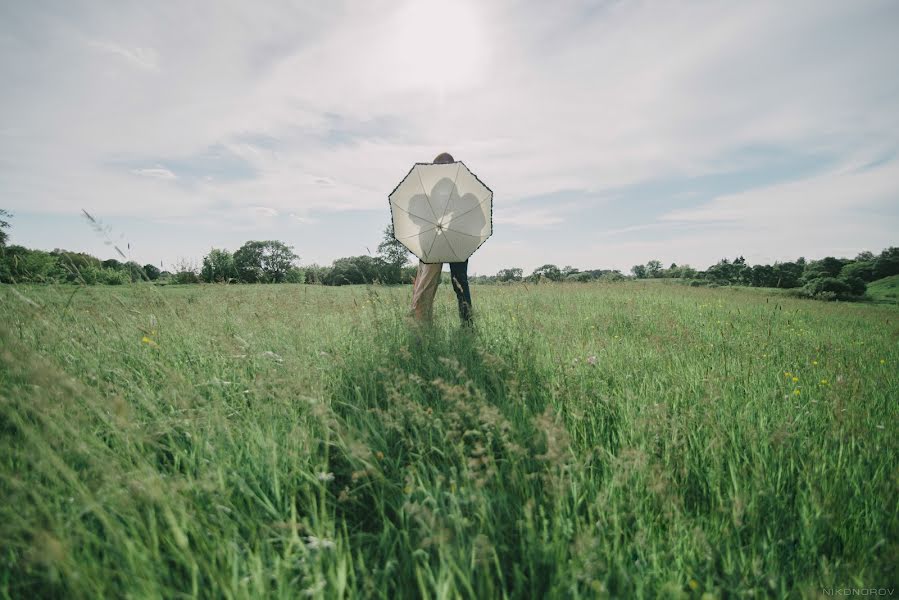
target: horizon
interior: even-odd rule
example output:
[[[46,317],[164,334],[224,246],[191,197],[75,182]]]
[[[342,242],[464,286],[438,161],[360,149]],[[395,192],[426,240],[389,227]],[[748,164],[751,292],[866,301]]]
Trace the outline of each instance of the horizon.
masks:
[[[427,2],[377,3],[155,6],[107,6],[94,2],[7,6],[0,10],[0,74],[7,90],[0,100],[0,191],[13,217],[9,243],[44,250],[60,248],[106,258],[121,258],[80,214],[85,209],[109,228],[108,234],[138,263],[173,266],[184,258],[198,264],[211,247],[234,251],[247,240],[277,239],[293,246],[302,263],[327,265],[339,257],[373,254],[390,219],[387,196],[411,166],[447,150],[494,189],[494,234],[471,259],[470,271],[483,276],[514,266],[529,272],[544,264],[623,271],[652,260],[704,269],[722,259],[744,256],[751,265],[877,252],[895,244],[899,223],[899,79],[890,57],[899,54],[899,5],[888,1],[731,5],[576,2],[553,8]],[[454,39],[452,52],[431,49],[433,39]]]

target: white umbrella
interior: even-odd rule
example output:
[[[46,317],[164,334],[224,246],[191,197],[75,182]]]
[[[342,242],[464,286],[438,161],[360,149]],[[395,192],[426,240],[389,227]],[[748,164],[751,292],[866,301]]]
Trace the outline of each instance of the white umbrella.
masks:
[[[389,196],[395,238],[425,263],[464,262],[492,235],[492,191],[461,162],[443,164],[417,163]]]

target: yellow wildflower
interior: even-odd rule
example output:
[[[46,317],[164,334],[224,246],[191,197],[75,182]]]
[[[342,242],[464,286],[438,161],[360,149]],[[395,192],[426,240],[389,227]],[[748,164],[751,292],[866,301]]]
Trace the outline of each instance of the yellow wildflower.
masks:
[[[799,378],[795,376],[792,377],[792,382],[795,383],[799,381]]]
[[[801,393],[800,389],[795,389],[797,390],[794,390],[793,394],[797,396],[801,395]]]

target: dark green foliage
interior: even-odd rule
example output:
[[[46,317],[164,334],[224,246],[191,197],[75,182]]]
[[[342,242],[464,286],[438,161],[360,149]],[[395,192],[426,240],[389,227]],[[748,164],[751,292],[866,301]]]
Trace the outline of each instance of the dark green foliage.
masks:
[[[234,253],[233,259],[236,272],[240,281],[246,283],[279,283],[284,281],[288,272],[294,265],[298,257],[293,251],[292,247],[276,240],[267,240],[265,241],[248,241]]]
[[[161,272],[159,268],[152,264],[147,264],[142,267],[142,269],[148,281],[156,281],[160,278]]]
[[[213,248],[203,259],[201,274],[202,280],[208,283],[219,282],[227,282],[237,278],[238,274],[236,269],[234,256],[226,250]]]
[[[819,278],[834,278],[838,277],[842,269],[849,261],[845,259],[840,259],[832,257],[827,257],[817,261],[809,262],[805,267],[803,275],[803,280],[807,282]]]
[[[533,271],[533,272],[528,278],[534,281],[539,281],[543,279],[551,281],[560,281],[562,278],[562,272],[555,264],[546,264],[539,267]]]
[[[323,277],[322,282],[326,285],[338,285],[369,284],[382,281],[385,272],[391,275],[393,265],[389,265],[381,258],[362,255],[360,256],[342,258],[335,261],[332,266]]]
[[[10,228],[10,223],[5,219],[12,217],[11,213],[4,209],[0,209],[0,249],[7,244],[8,238],[8,233],[4,230]]]
[[[520,268],[507,268],[499,271],[496,276],[496,280],[502,282],[517,281],[521,281],[523,277],[523,270]]]

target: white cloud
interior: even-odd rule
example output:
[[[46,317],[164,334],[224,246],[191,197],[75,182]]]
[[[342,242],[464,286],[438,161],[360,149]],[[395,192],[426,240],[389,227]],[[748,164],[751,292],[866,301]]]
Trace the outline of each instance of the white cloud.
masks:
[[[157,52],[152,48],[138,47],[128,48],[118,44],[106,41],[89,40],[88,45],[92,48],[121,57],[133,65],[142,68],[155,71],[159,69]]]
[[[636,182],[735,171],[759,160],[739,152],[748,147],[847,159],[873,148],[886,151],[899,147],[899,80],[891,60],[899,51],[896,4],[887,0],[821,4],[810,0],[740,4],[634,2],[521,6],[511,1],[488,3],[462,2],[460,9],[470,27],[401,28],[410,8],[385,0],[369,3],[217,3],[117,5],[112,8],[84,0],[55,13],[21,2],[0,27],[0,78],[13,82],[0,98],[0,109],[9,119],[0,133],[0,189],[13,209],[67,214],[82,207],[107,215],[219,221],[232,228],[249,226],[214,207],[230,206],[235,216],[258,206],[302,220],[319,211],[386,210],[386,196],[410,165],[447,149],[481,176],[495,192],[497,235],[508,224],[535,230],[527,251],[535,265],[552,260],[598,266],[620,258],[595,254],[592,237],[568,240],[567,228],[576,225],[552,206],[515,206],[523,199],[574,189],[597,193]],[[731,215],[769,245],[782,242],[781,226],[763,215],[778,202],[725,193],[709,205],[617,227],[606,233],[629,245],[600,246],[627,262],[653,250],[661,256],[671,232],[664,224],[722,222]],[[221,145],[247,164],[253,178],[178,177],[170,159],[197,155]],[[812,183],[807,194],[823,194],[846,215],[855,209],[835,197],[837,187],[870,204],[899,185],[873,175]],[[816,201],[795,189],[765,189],[764,199],[776,194],[796,214],[811,211]],[[427,69],[429,57],[463,43],[457,63],[440,58],[450,75],[442,81]],[[499,267],[515,256],[491,241],[478,252],[484,263]],[[865,234],[844,228],[836,244],[850,246],[865,240]],[[446,44],[422,47],[407,40],[435,38],[437,28],[447,34]],[[627,238],[639,234],[657,239],[660,247]],[[691,205],[688,193],[672,206]],[[709,244],[739,239],[730,235]]]
[[[133,169],[131,173],[146,177],[168,180],[177,178],[177,176],[169,169],[162,167],[152,167],[154,168]]]

